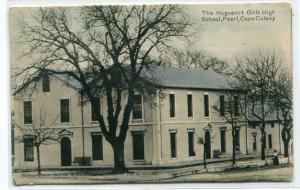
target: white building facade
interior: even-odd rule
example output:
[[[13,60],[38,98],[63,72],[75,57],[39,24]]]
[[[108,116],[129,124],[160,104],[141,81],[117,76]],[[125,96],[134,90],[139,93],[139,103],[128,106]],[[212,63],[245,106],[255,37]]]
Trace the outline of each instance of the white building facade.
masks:
[[[204,145],[197,143],[201,137],[206,143],[206,155],[208,159],[230,158],[232,154],[232,144],[231,125],[212,107],[218,104],[225,88],[221,83],[225,81],[223,77],[216,73],[209,71],[191,71],[173,68],[164,70],[164,94],[163,99],[158,92],[154,99],[147,99],[137,94],[128,132],[125,144],[125,164],[129,166],[140,165],[148,165],[159,166],[177,164],[187,164],[194,163],[203,159]],[[97,122],[93,117],[93,111],[100,111],[106,119],[106,106],[105,97],[99,97],[99,106],[93,108],[89,103],[81,104],[81,97],[78,91],[76,84],[57,76],[51,76],[43,79],[35,92],[30,96],[20,95],[14,96],[13,102],[14,118],[17,125],[26,127],[31,125],[35,114],[41,110],[45,111],[48,123],[52,123],[52,127],[60,130],[61,142],[41,146],[40,151],[42,168],[70,167],[76,165],[76,158],[85,157],[89,158],[89,165],[97,167],[108,167],[113,166],[113,153],[111,145],[106,141]],[[260,132],[258,127],[246,122],[244,126],[239,127],[237,141],[237,155],[260,155]],[[22,168],[35,168],[37,164],[37,156],[36,151],[29,139],[23,143],[13,142],[13,165],[15,169]],[[272,153],[275,148],[279,153],[283,152],[283,145],[280,134],[280,123],[270,120],[266,127],[267,140],[266,147],[267,152]],[[19,136],[18,131],[14,129],[13,136]]]

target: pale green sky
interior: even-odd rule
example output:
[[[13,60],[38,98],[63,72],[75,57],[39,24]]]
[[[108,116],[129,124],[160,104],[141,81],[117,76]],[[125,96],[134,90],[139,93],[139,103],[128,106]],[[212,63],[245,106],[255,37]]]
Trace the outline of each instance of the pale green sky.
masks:
[[[197,5],[186,8],[199,29],[198,33],[194,40],[194,47],[201,49],[209,53],[222,58],[233,61],[237,57],[241,57],[255,54],[260,50],[264,52],[275,52],[281,57],[284,64],[291,66],[292,60],[291,37],[291,8],[289,4],[279,4],[248,4],[240,5],[236,4],[226,5]],[[266,9],[275,11],[274,17],[276,18],[274,22],[259,21],[245,22],[229,22],[225,23],[215,22],[201,22],[201,18],[203,15],[202,10],[210,10],[214,12],[218,10],[225,11],[239,11],[244,10],[244,15],[247,10],[266,10]]]
[[[291,31],[291,9],[289,4],[278,3],[274,4],[269,3],[267,4],[232,4],[226,5],[222,4],[206,5],[186,5],[184,8],[191,18],[191,20],[194,24],[193,28],[195,33],[191,40],[194,43],[189,47],[203,51],[208,54],[216,56],[226,60],[233,64],[234,64],[236,58],[241,58],[245,56],[250,56],[256,53],[260,50],[264,52],[270,53],[274,52],[281,57],[283,64],[287,65],[289,69],[292,68]],[[201,21],[202,17],[204,16],[202,12],[204,10],[215,12],[219,10],[222,11],[244,11],[244,15],[247,16],[247,10],[274,10],[276,14],[272,14],[275,18],[274,22],[261,21],[243,22],[204,22]],[[21,51],[16,42],[20,33],[18,30],[18,22],[17,18],[21,16],[25,18],[29,16],[29,12],[36,8],[29,9],[21,8],[15,8],[10,11],[11,61],[12,65],[26,63],[18,59]]]

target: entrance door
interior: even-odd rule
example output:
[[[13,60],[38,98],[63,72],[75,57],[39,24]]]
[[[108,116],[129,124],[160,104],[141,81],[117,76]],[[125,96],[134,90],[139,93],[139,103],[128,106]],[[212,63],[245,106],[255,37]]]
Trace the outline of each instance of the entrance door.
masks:
[[[71,152],[71,142],[69,138],[67,137],[63,137],[61,140],[61,166],[71,166],[72,159]]]
[[[205,150],[206,158],[209,159],[211,158],[211,142],[210,133],[211,132],[207,131],[205,133]]]

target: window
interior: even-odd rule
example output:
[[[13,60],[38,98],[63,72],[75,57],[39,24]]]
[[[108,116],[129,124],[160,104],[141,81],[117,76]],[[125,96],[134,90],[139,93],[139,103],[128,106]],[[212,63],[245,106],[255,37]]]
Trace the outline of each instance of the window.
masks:
[[[204,112],[205,116],[205,117],[209,117],[209,96],[208,95],[204,95],[204,108],[205,112],[204,110],[205,114]]]
[[[31,137],[25,137],[24,140],[24,161],[34,161],[34,151],[33,140],[35,140]]]
[[[170,117],[173,118],[175,117],[175,94],[169,94],[169,98],[170,112]]]
[[[50,92],[50,79],[48,75],[44,75],[42,79],[42,86],[43,92]]]
[[[91,104],[91,105],[92,121],[96,121],[98,120],[97,116],[98,116],[99,113],[100,115],[100,97],[96,97],[95,100],[94,104]]]
[[[257,143],[256,134],[252,134],[252,145],[253,151],[256,151],[257,149]]]
[[[193,117],[193,105],[192,98],[192,94],[188,94],[187,97],[188,112],[188,117]]]
[[[171,158],[176,158],[176,153],[177,155],[176,148],[176,132],[172,132],[171,134],[170,132],[170,137],[171,151]]]
[[[269,149],[272,149],[272,135],[270,133],[268,136],[268,145]]]
[[[224,107],[224,97],[222,94],[220,97],[220,101],[219,99],[220,103],[220,109],[219,107],[220,111],[220,116],[224,117],[225,116]]]
[[[134,94],[134,98],[133,111],[132,109],[133,113],[133,119],[142,119],[142,96],[138,94],[136,94],[135,96]]]
[[[239,114],[239,104],[238,106],[239,102],[238,96],[234,96],[234,112],[235,116],[238,116]]]
[[[224,153],[226,152],[226,131],[227,130],[223,129],[221,130],[220,131],[220,136],[221,140],[220,138],[221,142],[221,152]]]
[[[24,104],[24,124],[31,124],[32,122],[32,102],[30,101],[25,101]]]
[[[238,129],[236,129],[235,137],[236,139],[235,144],[236,142],[236,151],[240,151],[240,130]]]
[[[92,134],[92,159],[95,160],[103,160],[103,148],[102,135],[100,134]]]
[[[69,99],[61,99],[60,102],[60,108],[61,122],[70,122],[69,106]]]
[[[274,122],[271,122],[271,128],[274,128],[275,125]]]
[[[194,131],[189,131],[188,134],[188,142],[189,148],[188,146],[189,150],[188,148],[189,152],[189,156],[195,156],[194,145]]]
[[[133,160],[144,160],[144,133],[142,132],[134,132],[132,133],[133,149]]]

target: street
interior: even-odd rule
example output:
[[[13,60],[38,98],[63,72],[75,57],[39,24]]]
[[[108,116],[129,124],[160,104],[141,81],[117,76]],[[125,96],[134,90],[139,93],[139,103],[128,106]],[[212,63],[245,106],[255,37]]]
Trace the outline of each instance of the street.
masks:
[[[277,168],[255,169],[243,169],[217,173],[197,174],[196,175],[184,176],[177,178],[166,180],[166,182],[174,182],[178,181],[185,182],[262,182],[273,181],[271,182],[284,181],[292,181],[293,175],[293,168],[291,167],[286,167],[282,168]]]
[[[149,174],[134,173],[113,175],[99,175],[95,176],[87,175],[72,175],[74,176],[66,175],[67,176],[53,174],[49,176],[44,175],[37,177],[27,176],[23,174],[14,174],[14,182],[16,185],[29,184],[29,185],[36,184],[91,184],[134,183],[164,183],[187,182],[249,182],[272,181],[274,182],[279,181],[291,181],[293,176],[293,167],[282,167],[252,168],[236,169],[228,171],[211,173],[193,174],[185,175],[181,175],[175,176],[168,172],[161,172]]]

